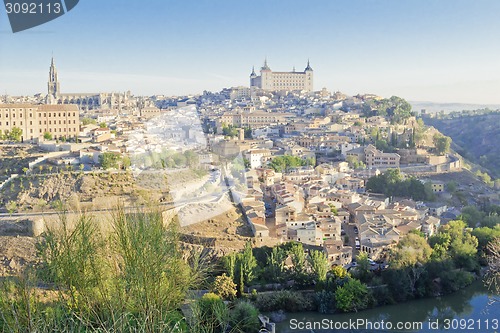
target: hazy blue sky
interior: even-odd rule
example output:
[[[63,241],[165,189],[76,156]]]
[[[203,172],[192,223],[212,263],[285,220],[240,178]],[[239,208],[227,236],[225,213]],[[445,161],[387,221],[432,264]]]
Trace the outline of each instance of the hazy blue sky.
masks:
[[[51,54],[55,56],[62,92],[130,91],[135,94],[187,94],[239,85],[248,85],[252,65],[260,67],[266,55],[272,70],[303,70],[309,57],[315,73],[315,89],[339,90],[348,94],[375,93],[384,96],[399,95],[410,100],[482,103],[500,103],[500,1],[420,0],[392,1],[280,0],[82,0],[76,8],[59,19],[25,32],[12,34],[5,11],[0,9],[0,93],[23,94],[45,93]]]

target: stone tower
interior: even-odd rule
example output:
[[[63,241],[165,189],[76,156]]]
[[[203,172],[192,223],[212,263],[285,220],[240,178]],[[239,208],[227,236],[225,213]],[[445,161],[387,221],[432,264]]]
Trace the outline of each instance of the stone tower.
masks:
[[[271,90],[273,90],[273,77],[271,68],[269,67],[267,61],[267,57],[264,62],[264,64],[260,71],[261,75],[261,80],[260,84],[262,89]]]
[[[309,60],[308,59],[307,66],[304,71],[305,75],[305,80],[304,84],[305,90],[312,91],[313,91],[313,69],[311,68]]]
[[[54,59],[52,56],[51,65],[49,70],[48,91],[47,102],[51,104],[56,104],[60,94],[60,84],[58,80],[58,76],[56,67],[55,66]]]

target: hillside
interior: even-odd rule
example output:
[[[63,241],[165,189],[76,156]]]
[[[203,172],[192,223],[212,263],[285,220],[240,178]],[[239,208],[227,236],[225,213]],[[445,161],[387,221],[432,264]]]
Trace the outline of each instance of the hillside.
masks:
[[[498,143],[500,139],[500,113],[492,113],[483,115],[461,115],[463,116],[447,119],[424,118],[425,124],[433,126],[445,135],[451,137],[455,145],[454,149],[464,157],[488,169],[492,177],[496,179],[500,178],[500,146]]]

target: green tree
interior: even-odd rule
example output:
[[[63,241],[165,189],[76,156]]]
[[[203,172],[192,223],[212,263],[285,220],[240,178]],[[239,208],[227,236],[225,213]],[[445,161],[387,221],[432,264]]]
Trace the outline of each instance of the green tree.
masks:
[[[326,281],[328,271],[330,266],[327,258],[324,252],[320,251],[312,250],[308,258],[310,266],[317,282],[322,283]]]
[[[245,127],[244,130],[244,135],[245,139],[250,139],[254,138],[252,136],[252,131],[251,127]]]
[[[10,201],[6,204],[6,208],[9,214],[13,214],[17,209],[17,203],[14,201]]]
[[[362,251],[356,256],[357,265],[353,271],[353,276],[354,276],[359,279],[363,282],[369,282],[372,276],[370,269],[370,264],[369,260],[368,253]]]
[[[43,136],[45,140],[52,140],[53,138],[52,134],[49,132],[44,132]]]
[[[467,225],[471,227],[475,227],[478,225],[480,225],[484,217],[484,213],[482,212],[474,206],[467,206],[462,209],[461,214],[459,217],[462,220],[467,223]]]
[[[7,136],[8,140],[16,142],[20,142],[22,138],[23,130],[18,127],[14,127],[9,131]]]
[[[304,272],[305,268],[306,258],[304,250],[302,243],[294,242],[291,246],[289,250],[289,254],[290,253],[293,266],[293,271],[294,269],[295,274],[301,274]]]
[[[446,188],[448,192],[453,193],[457,191],[457,183],[455,181],[451,181],[446,184]]]
[[[440,134],[436,133],[433,138],[433,142],[436,148],[436,150],[439,155],[443,155],[449,152],[451,144],[451,138]]]
[[[222,128],[222,134],[225,136],[234,137],[238,135],[238,129],[236,128],[232,125],[228,125],[228,126],[224,124]]]
[[[212,285],[211,291],[219,296],[224,299],[233,299],[237,293],[236,284],[234,283],[232,278],[223,273],[222,275],[216,277]]]
[[[121,161],[121,157],[119,154],[111,152],[106,152],[100,155],[99,156],[99,162],[102,168],[106,170],[112,168],[119,168],[119,164]]]
[[[251,244],[249,241],[245,245],[244,251],[239,256],[240,267],[242,271],[244,279],[244,283],[247,284],[251,283],[255,277],[255,269],[257,266],[257,262],[253,254]]]
[[[367,286],[356,279],[349,279],[347,283],[342,286],[338,287],[335,292],[335,297],[336,305],[337,309],[343,312],[356,312],[367,308],[370,303],[370,295]]]
[[[476,237],[474,237],[464,221],[457,220],[455,221],[451,221],[447,224],[441,227],[438,235],[430,239],[430,243],[435,245],[432,247],[436,250],[435,246],[438,244],[442,247],[442,251],[446,251],[449,257],[453,259],[453,261],[458,268],[462,268],[469,271],[477,269],[477,259],[476,257],[478,245],[478,241]]]
[[[341,266],[337,265],[333,267],[332,266],[331,272],[334,278],[337,279],[343,279],[349,276],[349,274],[345,268]]]
[[[125,168],[126,169],[130,168],[131,164],[131,162],[130,157],[126,156],[125,155],[122,159],[124,169]]]
[[[348,163],[350,168],[355,169],[363,169],[367,166],[361,161],[360,162],[356,156],[347,156],[346,160]]]
[[[222,260],[224,268],[229,275],[230,278],[234,281],[235,281],[235,276],[237,261],[237,257],[235,253],[230,253],[222,258]]]
[[[86,117],[82,119],[82,123],[84,126],[87,125],[92,124],[97,125],[97,121],[94,119]]]
[[[267,264],[271,272],[272,277],[274,281],[278,281],[282,276],[284,272],[285,268],[286,253],[285,252],[282,248],[278,247],[273,247],[272,251],[269,254],[267,258]]]
[[[176,167],[184,167],[186,164],[187,160],[185,156],[181,153],[175,153],[172,157],[173,162]]]
[[[250,169],[251,167],[251,163],[247,158],[243,158],[243,161],[245,169]]]
[[[496,225],[492,228],[488,227],[484,227],[474,228],[472,232],[472,235],[476,237],[478,239],[478,243],[479,247],[483,249],[486,248],[487,244],[496,238],[500,237],[500,224]]]
[[[198,165],[199,161],[199,157],[195,152],[191,150],[188,150],[184,152],[184,156],[186,160],[186,165],[191,168],[192,168]]]
[[[415,294],[417,282],[425,274],[425,264],[430,260],[432,253],[432,249],[425,238],[415,233],[410,233],[403,237],[391,253],[391,265],[405,273],[409,282],[410,293]]]

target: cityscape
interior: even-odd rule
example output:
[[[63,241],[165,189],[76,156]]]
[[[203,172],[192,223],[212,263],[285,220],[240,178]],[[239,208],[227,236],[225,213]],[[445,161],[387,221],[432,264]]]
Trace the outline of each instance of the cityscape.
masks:
[[[500,157],[499,143],[500,104],[492,97],[482,99],[492,86],[482,89],[487,76],[470,80],[470,87],[455,91],[457,99],[449,100],[448,85],[441,99],[413,101],[413,97],[433,98],[426,88],[401,96],[411,86],[373,85],[359,82],[361,93],[343,92],[342,81],[330,86],[332,67],[315,45],[297,46],[296,53],[259,49],[263,55],[247,62],[248,54],[227,64],[242,67],[229,78],[224,71],[214,75],[214,82],[225,86],[217,90],[212,83],[194,93],[178,93],[159,85],[157,95],[134,91],[135,82],[115,80],[111,74],[89,71],[95,86],[76,79],[69,48],[60,40],[53,45],[63,51],[43,54],[46,64],[36,70],[31,63],[25,90],[18,84],[27,73],[12,74],[4,62],[10,55],[0,56],[0,136],[0,329],[4,332],[275,332],[500,332]],[[46,25],[50,30],[72,14],[79,23],[78,9],[85,13],[89,4],[81,4],[63,18]],[[448,15],[460,15],[470,4],[466,0]],[[382,8],[402,9],[393,2],[379,1]],[[21,33],[18,38],[34,38],[35,30]],[[186,69],[186,83],[198,66]],[[342,0],[336,9],[351,10]],[[209,0],[191,14],[196,17]],[[0,42],[15,38],[0,34]],[[155,81],[149,73],[140,79]],[[180,31],[198,38],[195,31]],[[270,4],[269,13],[274,13],[276,4]],[[36,88],[33,84],[44,81],[46,85]],[[291,1],[293,8],[305,2]],[[190,44],[177,42],[180,49]],[[144,60],[151,55],[144,48]]]

